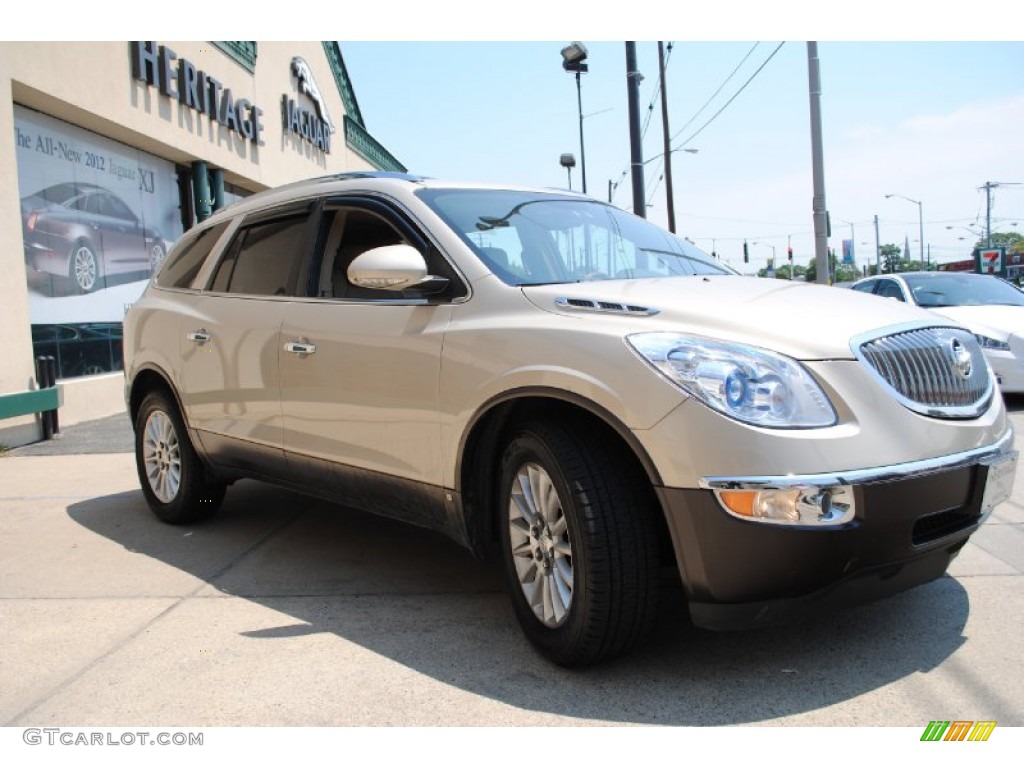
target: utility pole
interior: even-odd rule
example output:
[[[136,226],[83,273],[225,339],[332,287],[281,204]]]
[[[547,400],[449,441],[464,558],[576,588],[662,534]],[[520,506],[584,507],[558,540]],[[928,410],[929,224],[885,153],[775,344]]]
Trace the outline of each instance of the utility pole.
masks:
[[[667,86],[665,76],[665,59],[663,41],[658,41],[659,71],[661,87],[661,100],[663,131],[663,146],[665,169],[666,195],[666,201],[668,212],[668,227],[670,232],[676,233],[676,226],[674,208],[674,197],[672,175],[672,164],[670,142],[667,94]]]
[[[827,244],[827,215],[823,161],[822,133],[820,99],[821,95],[820,69],[816,42],[810,40],[807,44],[808,64],[813,180],[813,194],[812,207],[815,242],[816,268],[816,282],[823,284],[831,284]]]
[[[639,83],[642,77],[637,68],[636,47],[635,41],[625,41],[628,107],[629,111],[630,147],[632,179],[633,209],[634,214],[642,218],[646,218],[646,208],[644,186],[639,101]]]
[[[874,225],[876,241],[876,274],[881,274],[880,242],[879,231],[879,222],[877,214],[874,217]]]
[[[986,248],[992,248],[991,227],[991,190],[999,184],[991,182],[987,182],[983,185],[986,192]]]

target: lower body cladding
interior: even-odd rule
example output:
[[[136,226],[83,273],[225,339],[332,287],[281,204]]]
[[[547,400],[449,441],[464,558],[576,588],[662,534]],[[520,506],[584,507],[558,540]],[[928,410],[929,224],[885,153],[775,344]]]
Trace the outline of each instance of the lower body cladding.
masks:
[[[701,489],[658,489],[673,541],[694,624],[715,631],[777,625],[827,609],[866,603],[939,578],[994,506],[1009,496],[1017,458],[1010,432],[993,446],[953,456],[899,466],[827,475],[766,478],[706,478]],[[799,500],[800,511],[785,522],[775,519],[743,519],[753,506],[776,509],[781,505],[773,494]],[[738,505],[733,497],[746,491],[757,502]],[[726,504],[741,508],[742,515],[727,511]],[[832,497],[844,499],[839,510],[831,503]],[[808,524],[816,504],[818,521]]]

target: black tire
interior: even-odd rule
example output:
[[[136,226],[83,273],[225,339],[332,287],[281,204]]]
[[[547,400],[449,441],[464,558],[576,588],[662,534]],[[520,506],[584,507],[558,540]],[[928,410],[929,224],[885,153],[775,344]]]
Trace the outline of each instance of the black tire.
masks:
[[[148,393],[142,403],[135,422],[135,450],[137,470],[143,492],[150,507],[159,519],[167,523],[179,525],[197,522],[210,517],[219,509],[225,492],[225,484],[211,477],[192,446],[182,418],[172,397],[165,392],[160,390]]]
[[[99,285],[102,277],[99,258],[96,248],[86,240],[80,240],[75,243],[69,256],[68,277],[73,288],[80,293],[88,293],[96,289]]]
[[[545,657],[564,667],[584,666],[613,658],[628,652],[653,624],[658,600],[658,549],[655,531],[653,494],[645,478],[632,461],[610,449],[606,434],[588,425],[566,426],[536,422],[524,426],[514,434],[502,456],[498,514],[505,573],[516,616],[526,636]],[[534,510],[540,512],[532,527],[529,520],[530,495],[547,497],[548,504],[533,499]]]

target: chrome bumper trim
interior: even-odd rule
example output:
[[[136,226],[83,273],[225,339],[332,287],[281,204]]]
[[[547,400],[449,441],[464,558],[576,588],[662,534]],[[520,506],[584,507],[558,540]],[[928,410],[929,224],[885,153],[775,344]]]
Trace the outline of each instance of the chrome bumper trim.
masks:
[[[772,476],[715,476],[700,478],[699,487],[706,490],[755,489],[779,489],[809,486],[822,487],[880,482],[931,474],[970,465],[1008,453],[1012,450],[1014,434],[1011,427],[1005,435],[991,445],[955,454],[890,466],[819,474]]]

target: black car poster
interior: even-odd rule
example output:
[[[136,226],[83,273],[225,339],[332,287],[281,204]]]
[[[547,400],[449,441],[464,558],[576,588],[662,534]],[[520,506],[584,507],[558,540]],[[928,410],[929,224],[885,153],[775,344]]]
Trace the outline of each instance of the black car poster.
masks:
[[[171,245],[182,234],[175,167],[173,163],[18,105],[14,109],[20,206],[31,319],[36,354],[54,354],[58,359],[59,376],[66,377],[120,369],[121,324],[126,307],[137,299],[155,268],[159,266]]]

